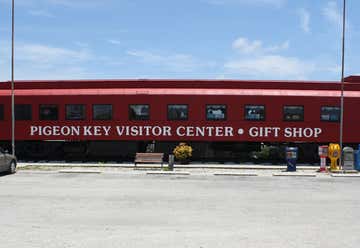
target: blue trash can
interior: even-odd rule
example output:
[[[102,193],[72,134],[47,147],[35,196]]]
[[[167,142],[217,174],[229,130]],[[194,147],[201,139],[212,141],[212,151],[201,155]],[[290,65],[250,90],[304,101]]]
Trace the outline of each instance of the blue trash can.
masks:
[[[298,154],[298,148],[296,147],[286,147],[286,155],[287,171],[292,171],[290,172],[296,171],[296,165]]]
[[[360,143],[358,146],[358,150],[355,151],[354,156],[355,161],[354,165],[355,169],[356,170],[360,171]]]

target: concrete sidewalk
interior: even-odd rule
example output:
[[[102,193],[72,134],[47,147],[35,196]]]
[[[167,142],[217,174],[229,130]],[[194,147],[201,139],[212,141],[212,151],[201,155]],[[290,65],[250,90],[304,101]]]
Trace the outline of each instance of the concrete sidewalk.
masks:
[[[46,162],[19,162],[18,167],[18,171],[22,173],[50,172],[55,173],[72,173],[99,174],[103,173],[108,174],[130,175],[137,176],[195,176],[238,177],[297,177],[335,178],[340,177],[360,177],[359,173],[354,170],[351,174],[345,173],[317,173],[319,167],[303,165],[297,166],[297,172],[286,172],[286,165],[243,164],[192,163],[187,165],[175,164],[174,171],[168,171],[168,165],[164,163],[163,167],[159,164],[143,164],[135,166],[133,163],[76,163],[54,162],[50,163]]]
[[[73,167],[96,168],[127,168],[150,169],[158,169],[162,168],[161,164],[139,164],[136,166],[132,163],[103,163],[97,162],[85,163],[78,162],[74,163],[58,162],[23,162],[19,161],[18,164],[18,168],[29,167],[62,167],[66,168]],[[190,164],[175,164],[174,167],[176,169],[218,169],[227,170],[225,169],[234,170],[282,170],[286,169],[286,164],[280,165],[254,164],[239,164],[227,163],[223,164],[217,163],[192,163]],[[320,166],[316,166],[304,165],[303,164],[296,167],[299,170],[309,170],[316,171]],[[164,163],[163,167],[165,168],[169,165],[165,164]]]

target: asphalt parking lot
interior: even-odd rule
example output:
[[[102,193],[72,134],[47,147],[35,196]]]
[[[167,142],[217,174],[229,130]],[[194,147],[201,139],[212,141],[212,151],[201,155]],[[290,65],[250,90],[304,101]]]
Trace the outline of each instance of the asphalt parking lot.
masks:
[[[14,175],[4,175],[0,177],[0,244],[4,247],[166,247],[358,247],[360,240],[359,235],[360,200],[359,196],[360,178],[247,176],[239,177],[204,175],[161,175],[147,174],[140,171],[133,173],[60,173],[56,171],[20,171]]]

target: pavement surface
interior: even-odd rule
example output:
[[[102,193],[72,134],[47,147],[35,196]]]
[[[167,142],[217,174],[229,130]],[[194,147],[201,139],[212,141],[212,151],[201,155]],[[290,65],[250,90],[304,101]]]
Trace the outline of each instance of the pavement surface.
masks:
[[[360,177],[360,174],[356,171],[348,171],[346,174],[344,173],[317,173],[319,166],[299,165],[296,172],[286,172],[287,165],[252,164],[237,164],[229,163],[225,164],[213,163],[193,163],[186,165],[180,165],[176,164],[173,171],[168,171],[168,164],[142,164],[135,166],[134,163],[83,163],[47,162],[20,162],[18,165],[18,170],[39,171],[57,171],[61,173],[114,173],[136,175],[150,174],[165,175],[181,175],[181,174],[193,176],[266,176],[282,176],[305,177],[329,177],[333,176],[340,177]]]
[[[359,194],[360,178],[315,177],[237,176],[216,176],[208,174],[174,175],[164,175],[148,174],[141,170],[125,169],[99,173],[61,173],[57,170],[49,171],[21,170],[14,175],[4,175],[0,177],[0,246],[8,248],[19,247],[34,247],[38,248],[67,247],[82,248],[103,247],[259,247],[263,248],[272,247],[358,247],[360,240],[359,210],[360,202]]]
[[[168,167],[166,163],[162,166],[161,164],[139,164],[135,167],[134,163],[125,163],[108,162],[104,163],[98,162],[75,162],[71,163],[62,161],[54,162],[24,162],[20,161],[18,164],[18,167],[34,166],[41,167],[86,167],[88,168],[92,167],[113,168],[129,168],[152,169],[156,169],[164,167]],[[244,164],[226,163],[199,163],[193,162],[189,164],[175,164],[175,169],[232,169],[236,170],[238,169],[242,170],[246,169],[257,170],[272,170],[285,169],[286,165],[284,164],[280,165],[264,164],[242,163]],[[314,170],[319,169],[319,166],[312,166],[304,164],[301,164],[296,167],[301,170]]]

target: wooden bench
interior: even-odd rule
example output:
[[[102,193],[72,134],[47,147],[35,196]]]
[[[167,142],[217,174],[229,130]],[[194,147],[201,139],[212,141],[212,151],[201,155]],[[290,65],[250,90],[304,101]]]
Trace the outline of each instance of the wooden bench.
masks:
[[[162,168],[163,166],[163,161],[164,153],[136,153],[135,159],[134,164],[135,162],[135,166],[139,163],[160,163]]]

